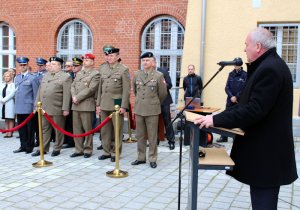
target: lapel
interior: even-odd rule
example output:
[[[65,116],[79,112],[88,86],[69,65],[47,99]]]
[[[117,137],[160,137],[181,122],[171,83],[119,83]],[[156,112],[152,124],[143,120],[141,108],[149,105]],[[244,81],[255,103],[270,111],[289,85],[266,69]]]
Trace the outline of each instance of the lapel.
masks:
[[[112,67],[114,68],[110,68],[110,66],[108,66],[109,71],[108,69],[108,73],[107,77],[109,78],[116,72],[117,72],[118,67],[117,69],[118,64],[117,62],[117,64]]]
[[[148,72],[148,75],[146,79],[145,80],[145,76],[143,76],[144,82],[144,84],[146,84],[153,79],[154,75],[154,74],[153,70],[152,70]],[[145,72],[144,73],[145,75]]]

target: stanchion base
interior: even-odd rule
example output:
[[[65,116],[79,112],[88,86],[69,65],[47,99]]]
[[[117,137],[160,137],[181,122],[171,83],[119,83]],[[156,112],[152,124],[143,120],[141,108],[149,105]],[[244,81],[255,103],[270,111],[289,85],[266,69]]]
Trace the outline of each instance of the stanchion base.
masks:
[[[123,142],[126,143],[133,143],[137,142],[137,140],[131,137],[129,137],[129,138],[125,140],[124,138]]]
[[[45,160],[41,160],[37,162],[32,164],[34,168],[35,167],[38,168],[50,166],[54,163]]]
[[[108,177],[115,178],[121,178],[128,177],[128,172],[117,169],[114,170],[106,172],[106,174]]]

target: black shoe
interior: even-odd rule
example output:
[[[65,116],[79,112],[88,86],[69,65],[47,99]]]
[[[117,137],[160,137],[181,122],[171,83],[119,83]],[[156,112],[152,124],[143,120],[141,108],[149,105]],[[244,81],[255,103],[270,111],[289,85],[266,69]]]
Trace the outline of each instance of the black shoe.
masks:
[[[51,155],[52,157],[57,156],[60,154],[60,151],[56,150],[58,151],[53,151]]]
[[[32,150],[26,150],[26,152],[24,153],[29,154],[33,152],[33,150]]]
[[[100,160],[104,160],[112,157],[110,156],[112,155],[101,155],[103,156],[99,156],[98,159]]]
[[[103,146],[101,145],[97,147],[97,150],[103,150]]]
[[[226,138],[220,137],[220,138],[215,141],[220,143],[221,142],[228,142],[228,139]]]
[[[83,156],[83,153],[74,153],[70,155],[71,158],[81,156]]]
[[[36,156],[40,156],[40,151],[38,149],[37,151],[31,154],[31,155],[35,157]]]
[[[111,158],[111,162],[115,162],[115,157],[113,155]]]
[[[169,144],[169,148],[170,150],[174,150],[175,148],[175,142],[173,142],[169,141],[168,144]]]
[[[156,162],[150,162],[150,167],[152,168],[156,168],[157,166]]]
[[[146,161],[142,161],[136,160],[135,161],[131,163],[131,165],[135,165],[144,164],[146,163]]]
[[[13,151],[13,153],[17,153],[24,152],[27,150],[20,148],[18,149]]]
[[[90,158],[91,156],[92,155],[88,153],[84,153],[84,158]]]
[[[75,147],[73,145],[65,144],[62,146],[62,149],[71,148]]]

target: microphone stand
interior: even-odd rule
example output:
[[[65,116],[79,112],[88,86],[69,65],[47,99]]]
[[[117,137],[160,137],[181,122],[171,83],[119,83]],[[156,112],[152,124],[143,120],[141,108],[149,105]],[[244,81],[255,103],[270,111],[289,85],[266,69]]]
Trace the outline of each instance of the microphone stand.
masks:
[[[180,118],[181,127],[180,132],[180,136],[179,138],[180,142],[179,161],[179,171],[178,192],[178,210],[180,210],[181,194],[181,177],[182,159],[182,147],[183,137],[183,133],[182,129],[183,121],[185,118],[185,117],[183,114],[183,113],[187,108],[194,100],[197,96],[198,95],[195,95],[189,103],[185,105],[185,106],[176,116],[169,124],[166,128],[167,128],[172,125],[175,121],[176,119]],[[221,71],[225,66],[226,65],[221,65],[217,72],[212,76],[209,80],[202,88],[199,92],[200,98],[201,96],[203,91],[208,85]]]

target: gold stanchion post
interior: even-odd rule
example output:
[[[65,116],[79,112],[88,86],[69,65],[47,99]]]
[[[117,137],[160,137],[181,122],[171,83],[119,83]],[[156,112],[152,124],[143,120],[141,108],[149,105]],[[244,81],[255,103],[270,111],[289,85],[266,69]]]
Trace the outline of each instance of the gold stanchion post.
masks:
[[[51,164],[53,163],[45,160],[44,159],[44,151],[42,135],[42,103],[40,102],[37,103],[38,115],[38,123],[39,135],[39,139],[40,157],[40,161],[37,162],[32,164],[33,166],[34,167],[39,168],[49,166],[53,165]]]
[[[135,143],[137,140],[134,138],[132,136],[131,126],[129,117],[130,117],[129,113],[127,114],[128,124],[128,133],[129,137],[128,138],[123,140],[124,143]]]
[[[128,176],[128,172],[120,170],[119,167],[119,139],[120,141],[119,134],[120,130],[119,121],[119,113],[120,107],[119,105],[115,105],[115,110],[116,110],[114,114],[115,120],[115,156],[116,160],[115,163],[115,169],[111,171],[106,172],[106,174],[108,177],[115,178],[123,178]]]

